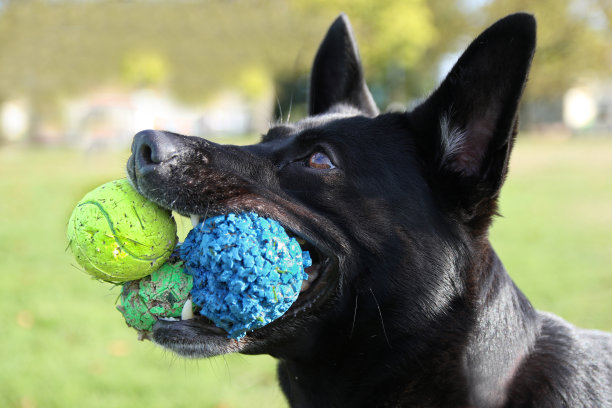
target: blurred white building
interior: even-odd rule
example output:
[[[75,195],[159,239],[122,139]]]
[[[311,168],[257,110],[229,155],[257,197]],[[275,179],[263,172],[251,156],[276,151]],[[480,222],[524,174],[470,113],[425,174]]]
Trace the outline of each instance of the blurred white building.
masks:
[[[607,132],[612,131],[612,82],[606,83],[594,83],[575,87],[570,89],[565,93],[563,101],[563,119],[565,124],[571,129],[575,131],[580,131]]]
[[[0,123],[2,135],[9,141],[12,142],[17,141],[25,137],[29,124],[29,111],[27,103],[21,99],[4,103],[1,107],[0,112]]]
[[[113,90],[107,89],[91,93],[79,99],[71,101],[67,106],[67,133],[69,143],[84,148],[107,147],[124,148],[130,144],[134,134],[141,130],[148,129],[165,130],[183,134],[206,137],[212,135],[217,136],[247,134],[255,131],[254,124],[260,122],[261,118],[255,116],[268,115],[268,121],[272,112],[270,102],[262,100],[254,104],[236,92],[225,92],[212,99],[210,103],[195,107],[182,104],[158,92],[145,90],[128,94]],[[265,104],[269,107],[263,112],[255,107],[260,104]]]
[[[189,106],[181,103],[161,92],[150,90],[144,90],[129,92],[113,88],[102,88],[69,100],[63,104],[61,125],[41,124],[36,138],[44,143],[63,144],[85,149],[109,148],[124,149],[130,146],[134,134],[141,130],[148,129],[166,130],[178,133],[203,137],[233,135],[241,135],[263,131],[272,118],[273,106],[272,90],[256,100],[250,99],[238,92],[226,91],[211,99],[208,103],[197,106]],[[28,104],[24,101],[9,101],[0,106],[0,129],[5,140],[12,142],[26,139],[32,117]]]

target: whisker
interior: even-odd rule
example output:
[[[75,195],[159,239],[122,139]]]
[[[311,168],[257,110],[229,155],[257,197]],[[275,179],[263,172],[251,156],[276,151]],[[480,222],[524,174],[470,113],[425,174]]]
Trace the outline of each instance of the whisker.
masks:
[[[349,339],[352,338],[355,326],[357,310],[358,306],[358,293],[355,298],[355,304],[354,313],[351,330],[350,332]]]
[[[290,100],[289,111],[287,117],[286,123],[289,123],[292,109],[293,95],[294,97],[293,90],[291,96]]]
[[[230,385],[232,384],[232,377],[229,365],[225,355],[222,355],[223,360],[224,362],[227,375]]]
[[[392,350],[392,348],[388,338],[386,331],[382,314],[379,304],[376,298],[372,289],[373,288],[369,288],[370,291],[373,297],[377,307],[379,314],[384,335],[387,343]]]
[[[203,218],[202,222],[206,222],[208,213],[210,206],[210,200],[207,200],[207,206],[206,211]]]
[[[280,115],[279,116],[281,124],[282,122],[283,114],[281,105],[280,100],[277,95],[277,104],[279,111]]]

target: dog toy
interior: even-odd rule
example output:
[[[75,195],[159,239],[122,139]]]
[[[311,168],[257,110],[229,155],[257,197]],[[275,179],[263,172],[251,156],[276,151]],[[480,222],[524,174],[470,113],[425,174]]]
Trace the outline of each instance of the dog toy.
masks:
[[[184,273],[182,262],[175,262],[166,263],[150,275],[142,279],[125,283],[122,289],[121,304],[116,307],[123,315],[127,324],[139,331],[142,337],[146,336],[145,332],[149,332],[158,318],[177,318],[181,316],[184,308],[192,308],[191,303],[188,299],[193,280],[191,276]],[[192,310],[188,311],[192,314]]]
[[[296,239],[289,237],[283,227],[276,221],[251,213],[223,215],[209,218],[192,229],[179,250],[187,273],[193,276],[193,288],[191,292],[193,303],[201,308],[200,313],[228,332],[230,338],[240,339],[248,332],[263,326],[283,315],[298,297],[302,283],[308,277],[304,269],[312,264],[309,253],[301,249]]]
[[[69,246],[77,261],[87,272],[95,278],[114,283],[119,283],[139,279],[150,274],[164,263],[171,254],[177,242],[176,224],[170,212],[149,201],[134,190],[126,179],[108,182],[86,194],[73,211],[68,224],[67,235]]]

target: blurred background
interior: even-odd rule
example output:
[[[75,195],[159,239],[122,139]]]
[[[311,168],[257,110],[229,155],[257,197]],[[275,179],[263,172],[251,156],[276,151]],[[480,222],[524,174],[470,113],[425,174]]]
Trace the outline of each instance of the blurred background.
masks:
[[[276,384],[273,359],[265,356],[228,356],[199,361],[180,360],[146,342],[140,343],[114,308],[119,289],[93,281],[79,271],[66,248],[65,227],[73,206],[87,191],[109,180],[124,177],[132,134],[149,127],[205,137],[221,143],[253,143],[272,121],[297,120],[305,115],[309,68],[317,46],[333,19],[342,11],[347,13],[356,31],[368,81],[378,104],[384,111],[411,108],[437,85],[472,38],[497,19],[514,11],[530,11],[538,20],[538,47],[521,111],[521,130],[501,200],[501,214],[493,228],[491,240],[513,278],[538,308],[550,310],[578,325],[612,331],[612,31],[612,0],[388,0],[381,2],[362,0],[170,0],[0,0],[0,311],[0,407],[251,407],[255,402],[271,407],[285,407],[284,399]],[[178,219],[182,235],[190,222]]]

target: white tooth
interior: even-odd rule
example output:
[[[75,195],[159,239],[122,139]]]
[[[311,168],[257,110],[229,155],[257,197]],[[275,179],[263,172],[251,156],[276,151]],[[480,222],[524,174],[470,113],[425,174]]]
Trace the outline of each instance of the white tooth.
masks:
[[[309,282],[305,280],[303,281],[302,282],[302,287],[301,285],[300,293],[301,293],[307,290],[310,286],[310,282]]]
[[[193,227],[195,227],[199,224],[200,220],[200,216],[193,214],[191,214],[190,217]]]
[[[159,317],[159,320],[175,322],[175,321],[179,321],[179,319],[174,317]]]
[[[194,317],[193,311],[192,300],[188,298],[183,307],[181,315],[181,320],[186,320],[193,319]]]

